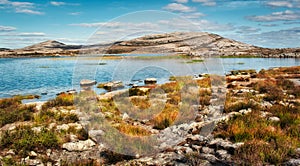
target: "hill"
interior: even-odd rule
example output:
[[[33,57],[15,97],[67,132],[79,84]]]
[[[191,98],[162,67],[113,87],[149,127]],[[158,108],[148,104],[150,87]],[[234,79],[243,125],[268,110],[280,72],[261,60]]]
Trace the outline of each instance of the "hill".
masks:
[[[80,54],[103,54],[140,53],[140,54],[147,53],[163,53],[186,54],[192,56],[240,56],[242,55],[264,57],[300,57],[300,48],[294,48],[274,49],[258,47],[233,40],[214,34],[203,32],[175,32],[173,33],[158,34],[148,35],[126,41],[118,41],[114,43],[104,45],[100,44],[92,45],[69,45],[56,41],[51,40],[40,43],[20,49],[10,50],[0,50],[0,57],[35,56],[69,55],[70,56]]]

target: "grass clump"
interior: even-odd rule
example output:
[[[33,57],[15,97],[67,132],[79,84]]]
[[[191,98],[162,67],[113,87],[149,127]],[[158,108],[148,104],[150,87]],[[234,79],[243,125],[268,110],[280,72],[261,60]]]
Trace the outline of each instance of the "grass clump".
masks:
[[[151,104],[150,105],[149,98],[133,97],[130,99],[132,104],[138,107],[138,108],[143,110],[149,108]]]
[[[70,94],[63,94],[65,93],[61,94],[54,99],[47,101],[42,107],[43,110],[50,108],[56,107],[59,106],[70,106],[74,105],[74,95]]]
[[[120,132],[131,136],[147,136],[151,134],[149,131],[142,127],[138,126],[131,125],[123,123],[122,123],[115,127],[120,131]]]
[[[242,165],[247,163],[256,164],[263,164],[267,163],[276,164],[281,163],[288,159],[297,145],[297,138],[288,136],[285,129],[281,128],[269,121],[264,118],[259,117],[258,113],[253,113],[243,116],[239,116],[229,121],[229,123],[224,126],[222,132],[217,132],[216,136],[221,137],[228,138],[234,142],[245,142],[244,146],[243,146],[237,150],[234,156],[236,163],[241,163]]]
[[[7,124],[16,122],[20,121],[20,122],[24,121],[28,121],[33,119],[33,114],[37,111],[35,107],[35,105],[23,105],[21,104],[21,100],[17,98],[11,98],[9,99],[1,99],[0,102],[0,115],[1,113],[0,120],[0,127],[1,127]]]
[[[251,101],[239,101],[237,102],[232,104],[232,103],[227,102],[225,103],[224,112],[227,113],[233,112],[237,112],[243,109],[249,109],[247,108],[257,109],[258,107],[258,105]]]
[[[23,156],[21,157],[26,157],[30,151],[39,151],[44,150],[50,148],[58,148],[59,146],[59,142],[58,138],[55,134],[55,133],[46,129],[42,129],[41,132],[37,133],[32,130],[29,126],[25,126],[21,127],[17,127],[16,130],[12,131],[5,131],[3,135],[0,140],[0,148],[3,149],[15,149],[18,155]]]
[[[156,129],[161,130],[166,128],[173,124],[179,114],[179,108],[177,106],[170,104],[167,103],[165,106],[164,110],[157,115],[157,116],[152,119],[154,126],[153,128]]]

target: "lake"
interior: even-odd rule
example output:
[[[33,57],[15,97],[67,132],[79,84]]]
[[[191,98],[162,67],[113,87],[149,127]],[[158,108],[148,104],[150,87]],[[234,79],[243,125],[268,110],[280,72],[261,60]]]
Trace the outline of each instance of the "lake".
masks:
[[[154,77],[158,79],[158,83],[166,82],[171,75],[191,75],[203,73],[225,74],[232,70],[247,69],[253,69],[257,70],[266,69],[273,67],[288,66],[300,66],[300,59],[255,58],[213,58],[205,59],[205,62],[190,63],[189,60],[172,58],[171,59],[157,58],[130,58],[130,55],[126,55],[125,58],[116,58],[108,59],[96,56],[86,57],[58,57],[36,58],[4,58],[0,59],[0,70],[1,74],[0,85],[0,98],[12,97],[14,95],[36,94],[41,96],[41,101],[47,100],[55,97],[57,93],[73,89],[80,90],[79,83],[81,79],[91,79],[95,80],[99,83],[115,80],[120,80],[127,84],[131,83],[142,84],[144,79],[150,77]],[[96,93],[101,93],[105,92],[104,90],[95,88]],[[40,95],[43,93],[47,95]]]

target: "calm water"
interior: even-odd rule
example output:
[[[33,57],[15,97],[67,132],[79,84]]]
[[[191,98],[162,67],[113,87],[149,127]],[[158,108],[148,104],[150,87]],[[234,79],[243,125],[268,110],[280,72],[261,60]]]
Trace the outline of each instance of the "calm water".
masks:
[[[143,84],[139,81],[149,77],[153,77],[157,78],[160,84],[168,80],[169,76],[174,75],[192,75],[202,73],[210,73],[223,74],[232,70],[243,69],[267,69],[271,67],[290,66],[300,66],[300,59],[252,58],[239,58],[217,59],[209,59],[202,63],[186,63],[182,60],[178,59],[134,59],[128,58],[124,59],[104,60],[98,57],[71,58],[69,57],[62,57],[58,58],[24,58],[14,59],[8,58],[0,59],[0,98],[10,97],[14,95],[23,94],[35,94],[40,95],[47,92],[47,95],[42,95],[41,100],[46,100],[54,97],[57,93],[71,89],[79,90],[79,81],[82,79],[94,79],[98,82],[105,82],[115,80],[121,80],[125,83],[132,83]],[[95,89],[99,93],[104,92],[103,90]]]

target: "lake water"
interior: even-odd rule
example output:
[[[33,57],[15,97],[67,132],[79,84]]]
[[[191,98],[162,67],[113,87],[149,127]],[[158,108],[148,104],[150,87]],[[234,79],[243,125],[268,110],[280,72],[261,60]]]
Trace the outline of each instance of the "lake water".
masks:
[[[187,60],[179,59],[164,59],[158,58],[150,59],[148,58],[144,59],[140,58],[136,59],[132,58],[114,59],[104,59],[100,57],[82,57],[78,58],[70,57],[61,57],[57,58],[4,58],[0,59],[0,98],[12,97],[13,95],[38,94],[47,93],[47,95],[42,95],[40,100],[46,100],[50,98],[54,98],[57,93],[71,89],[80,90],[79,83],[81,79],[92,79],[98,82],[106,82],[114,80],[122,80],[125,84],[132,83],[142,84],[141,80],[150,77],[154,77],[158,79],[158,83],[166,82],[171,75],[192,75],[202,73],[210,73],[223,74],[232,70],[245,69],[253,69],[257,70],[266,69],[273,67],[288,66],[300,66],[300,59],[253,58],[227,58],[223,59],[217,58],[206,59],[203,63],[186,63]],[[103,90],[94,88],[98,94],[105,91]]]

